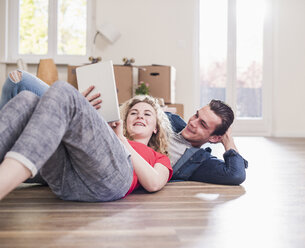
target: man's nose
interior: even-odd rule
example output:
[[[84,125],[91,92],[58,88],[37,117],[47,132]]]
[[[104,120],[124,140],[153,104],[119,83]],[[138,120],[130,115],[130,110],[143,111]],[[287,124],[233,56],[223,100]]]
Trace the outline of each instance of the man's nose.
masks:
[[[197,125],[197,119],[193,120],[192,121],[191,119],[190,124],[192,127],[196,127]]]

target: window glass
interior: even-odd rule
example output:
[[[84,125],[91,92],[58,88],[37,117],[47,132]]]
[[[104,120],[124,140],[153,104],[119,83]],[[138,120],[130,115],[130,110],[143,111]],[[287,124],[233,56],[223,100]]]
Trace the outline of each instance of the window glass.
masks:
[[[20,16],[19,21],[19,54],[32,54],[43,55],[48,53],[48,0],[20,0],[19,5]]]
[[[244,118],[244,117],[253,118],[262,117],[262,90],[263,56],[263,44],[264,6],[264,0],[237,0],[236,11],[236,32],[237,36],[236,63],[237,90],[236,113],[237,117]]]
[[[227,0],[201,0],[200,5],[200,88],[201,106],[205,105],[210,102],[211,99],[219,99],[225,101],[226,99],[226,79],[227,69],[226,70],[227,53]]]
[[[263,68],[263,37],[265,6],[265,0],[237,0],[233,1],[223,0],[200,0],[200,98],[201,106],[207,104],[212,99],[219,99],[227,102],[236,110],[236,117],[241,118],[253,119],[262,118],[263,106],[262,108]],[[237,79],[230,83],[228,79]],[[232,69],[233,70],[227,71],[228,66]],[[229,65],[226,61],[231,61]],[[230,13],[230,18],[227,17]]]
[[[86,0],[58,0],[58,33],[57,48],[58,54],[63,55],[63,54],[72,55],[86,55],[86,30],[87,10],[86,6],[87,2]]]

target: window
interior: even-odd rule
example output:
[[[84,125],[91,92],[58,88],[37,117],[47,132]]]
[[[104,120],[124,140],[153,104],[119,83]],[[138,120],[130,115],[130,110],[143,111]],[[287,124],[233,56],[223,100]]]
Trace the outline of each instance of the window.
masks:
[[[270,43],[270,31],[267,20],[266,8],[268,0],[200,0],[200,7],[200,104],[204,105],[214,98],[222,100],[232,106],[236,114],[235,129],[239,134],[268,134],[270,131],[270,100],[271,92],[270,88],[271,82],[270,56],[267,56]]]
[[[42,58],[53,58],[56,63],[71,63],[72,57],[74,62],[83,62],[88,60],[89,48],[92,41],[92,33],[90,29],[92,22],[92,0],[11,0],[9,3],[9,14],[10,26],[9,31],[10,35],[9,50],[9,59],[15,62],[17,58],[22,58],[27,62],[37,62]]]

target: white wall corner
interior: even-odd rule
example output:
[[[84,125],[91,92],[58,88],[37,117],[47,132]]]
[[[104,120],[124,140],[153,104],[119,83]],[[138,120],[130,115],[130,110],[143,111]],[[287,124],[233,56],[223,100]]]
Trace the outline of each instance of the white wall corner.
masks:
[[[7,57],[7,53],[8,49],[7,50],[7,45],[8,39],[7,41],[8,33],[8,27],[7,29],[8,21],[8,0],[2,0],[4,1],[0,1],[0,61],[6,61]]]

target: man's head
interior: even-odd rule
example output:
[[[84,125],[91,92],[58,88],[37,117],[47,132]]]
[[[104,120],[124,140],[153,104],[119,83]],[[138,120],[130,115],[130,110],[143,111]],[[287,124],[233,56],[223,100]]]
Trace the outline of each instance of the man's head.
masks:
[[[205,106],[200,109],[190,118],[186,127],[182,131],[182,136],[192,144],[193,146],[198,147],[202,145],[207,142],[215,143],[219,142],[230,126],[233,122],[234,118],[234,114],[231,108],[220,100],[212,100],[209,104]]]

